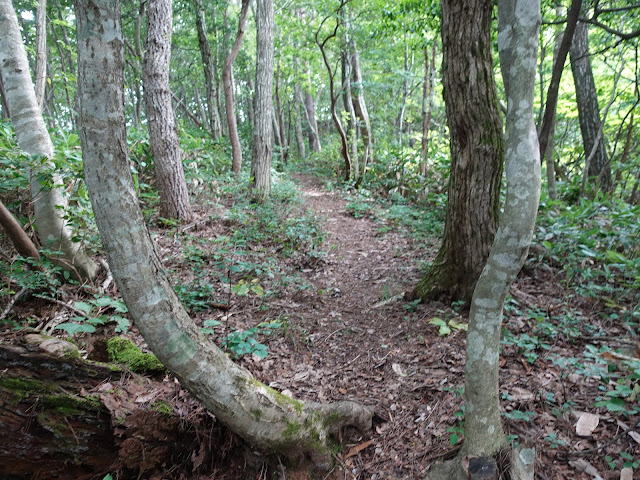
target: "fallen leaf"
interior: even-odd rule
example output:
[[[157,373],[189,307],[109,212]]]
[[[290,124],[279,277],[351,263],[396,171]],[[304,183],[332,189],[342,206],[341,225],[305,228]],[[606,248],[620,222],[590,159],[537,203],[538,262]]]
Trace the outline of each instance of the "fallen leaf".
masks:
[[[636,441],[636,443],[640,444],[640,433],[633,431],[629,431],[628,433],[630,437]]]
[[[582,436],[590,436],[598,425],[600,419],[599,415],[583,412],[580,416],[576,424],[576,431],[577,435]]]
[[[361,451],[370,446],[373,444],[373,440],[369,440],[351,448],[344,458],[346,459],[356,455],[357,454]]]
[[[620,480],[633,480],[633,470],[634,469],[626,467],[628,468],[623,468],[620,473]]]
[[[510,394],[514,401],[522,402],[529,401],[534,399],[534,395],[532,392],[520,387],[513,387]]]
[[[599,474],[596,468],[592,464],[587,461],[583,459],[579,459],[574,461],[569,461],[569,465],[570,465],[575,469],[586,473],[592,476],[593,480],[605,480]]]
[[[398,375],[402,377],[406,377],[407,375],[407,374],[403,372],[401,365],[397,364],[398,363],[393,363],[392,366],[392,370]]]
[[[145,395],[141,395],[139,396],[135,399],[135,403],[146,403],[152,400],[156,397],[157,393],[156,390]]]
[[[338,390],[341,394],[345,395],[347,392],[347,390],[343,388],[338,388]]]

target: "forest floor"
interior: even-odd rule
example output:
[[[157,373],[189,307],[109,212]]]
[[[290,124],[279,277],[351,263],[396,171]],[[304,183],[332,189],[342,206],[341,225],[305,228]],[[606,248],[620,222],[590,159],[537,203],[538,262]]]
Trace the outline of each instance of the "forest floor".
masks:
[[[422,264],[434,258],[440,239],[416,239],[401,229],[369,217],[356,218],[346,211],[347,201],[337,192],[325,190],[318,180],[298,174],[295,178],[304,200],[299,209],[319,218],[323,231],[322,254],[280,256],[283,246],[266,238],[260,246],[249,245],[225,264],[221,277],[219,258],[210,248],[218,239],[232,237],[235,220],[225,209],[234,200],[222,198],[218,205],[199,208],[199,220],[169,235],[157,228],[152,230],[161,257],[176,282],[186,286],[182,295],[192,293],[192,315],[200,326],[212,325],[217,338],[254,328],[255,337],[268,347],[268,356],[244,355],[238,360],[259,379],[277,390],[290,392],[298,399],[328,402],[349,399],[374,407],[374,430],[367,432],[344,431],[342,452],[336,455],[336,468],[328,475],[288,466],[246,463],[237,439],[224,430],[212,428],[213,419],[167,375],[134,382],[122,378],[117,408],[148,409],[150,404],[163,399],[192,429],[199,440],[179,457],[165,452],[164,458],[148,465],[140,478],[257,479],[424,479],[432,463],[454,453],[464,437],[461,416],[463,400],[466,313],[439,302],[419,304],[402,299],[419,281]],[[638,458],[638,416],[616,415],[594,407],[601,378],[592,372],[602,364],[586,345],[608,345],[636,348],[625,329],[598,315],[603,304],[568,293],[555,269],[539,263],[532,255],[512,290],[505,314],[505,335],[501,359],[501,389],[506,433],[518,442],[536,445],[536,479],[620,478],[621,451]],[[43,299],[37,304],[15,305],[16,315],[52,315]],[[208,308],[194,292],[205,283],[211,287],[209,293],[224,303],[219,310]],[[97,341],[89,340],[83,345],[90,358],[99,359]],[[576,433],[576,421],[599,420],[597,427]],[[121,472],[113,478],[136,478],[137,473],[120,462]],[[541,324],[558,330],[545,338],[536,330]],[[280,324],[270,334],[258,324],[271,321]],[[128,336],[144,348],[144,343],[133,327]],[[559,310],[575,314],[557,319]],[[5,342],[14,333],[0,332]],[[606,456],[617,465],[615,469],[607,464]],[[439,319],[449,326],[439,330]],[[120,444],[120,458],[127,455]]]

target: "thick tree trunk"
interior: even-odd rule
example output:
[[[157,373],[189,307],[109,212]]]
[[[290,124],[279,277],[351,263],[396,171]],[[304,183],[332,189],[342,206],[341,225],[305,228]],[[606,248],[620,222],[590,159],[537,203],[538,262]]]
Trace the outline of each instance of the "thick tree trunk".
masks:
[[[149,2],[147,18],[147,47],[144,63],[144,84],[146,113],[149,129],[151,155],[154,161],[157,186],[160,198],[160,217],[187,221],[191,216],[187,187],[184,174],[169,85],[172,21],[172,0],[156,0]]]
[[[64,268],[78,274],[83,279],[92,279],[99,268],[87,255],[79,242],[74,242],[74,237],[64,217],[69,205],[63,193],[63,183],[61,177],[55,172],[52,163],[46,159],[53,158],[53,146],[36,100],[25,50],[15,12],[10,0],[0,0],[0,31],[4,32],[0,37],[0,70],[6,90],[6,98],[20,148],[33,157],[41,156],[45,158],[44,162],[38,161],[31,172],[31,196],[34,206],[35,220],[42,246],[60,254],[53,259]]]
[[[253,143],[251,173],[253,180],[253,195],[256,200],[263,201],[270,195],[271,187],[271,168],[273,144],[273,85],[274,63],[274,23],[273,0],[257,0],[256,24],[257,36],[256,69],[255,104],[255,121],[253,133]]]
[[[218,108],[217,94],[215,72],[211,50],[207,34],[204,9],[202,0],[195,0],[196,12],[196,25],[202,61],[207,88],[207,102],[209,121],[212,137],[215,140],[219,138],[221,134],[221,123]]]
[[[497,227],[504,144],[493,70],[491,34],[491,14],[494,2],[487,0],[462,2],[443,0],[442,7],[443,76],[444,97],[450,133],[451,170],[448,191],[447,214],[443,241],[435,261],[417,287],[415,294],[424,300],[441,297],[469,302],[477,281],[485,264]]]
[[[237,121],[235,113],[235,96],[233,91],[232,72],[233,64],[239,52],[245,30],[245,26],[250,0],[243,0],[240,14],[238,22],[238,28],[234,43],[229,53],[224,62],[222,75],[222,79],[225,97],[227,122],[229,131],[229,136],[232,149],[232,170],[235,174],[239,174],[242,166],[242,152],[238,132]]]
[[[25,345],[0,346],[0,397],[3,401],[0,410],[0,436],[4,439],[0,444],[0,478],[57,478],[90,479],[104,473],[117,458],[117,449],[112,429],[110,411],[93,395],[80,395],[81,389],[89,390],[120,375],[120,370],[70,357],[57,358],[38,350],[38,344],[48,340],[33,333]],[[68,344],[69,351],[76,349],[72,344]]]
[[[326,467],[331,462],[327,436],[348,423],[363,428],[370,428],[371,410],[351,402],[342,402],[327,406],[300,402],[283,395],[257,381],[248,371],[235,364],[202,333],[182,307],[165,274],[144,221],[135,193],[126,149],[123,83],[113,80],[123,78],[123,40],[118,0],[76,0],[76,11],[78,39],[79,86],[81,98],[82,141],[86,178],[95,215],[114,278],[136,325],[150,347],[170,372],[218,418],[255,447],[291,458],[309,455],[319,464]],[[258,0],[258,32],[269,33],[270,0]],[[271,99],[271,91],[266,92],[261,78],[258,83],[259,107],[264,108],[262,94]],[[260,115],[270,124],[270,109]],[[268,48],[269,42],[261,38],[258,45]],[[265,144],[271,139],[264,136]]]
[[[599,133],[601,126],[601,120],[596,87],[591,66],[591,58],[589,53],[588,24],[578,20],[570,51],[571,68],[573,74],[580,125],[583,141],[585,159],[589,156],[597,143],[595,154],[586,167],[587,177],[594,177],[595,182],[605,192],[610,192],[613,186],[611,174],[611,168],[605,145],[605,137]],[[588,8],[583,7],[582,14],[587,13]]]
[[[533,108],[539,25],[541,21],[539,0],[534,0],[516,3],[508,0],[499,0],[498,12],[500,60],[508,102],[506,126],[506,170],[507,190],[504,210],[487,263],[477,284],[472,298],[467,339],[465,374],[465,441],[457,458],[450,463],[434,468],[428,477],[432,480],[441,479],[454,480],[471,478],[463,471],[462,461],[471,457],[489,457],[497,453],[506,442],[500,416],[499,375],[499,352],[503,306],[508,291],[525,261],[533,233],[540,194],[540,171],[539,148],[534,121]],[[511,471],[513,479],[533,478],[533,461],[535,454],[530,450],[517,452],[516,461],[518,468]]]
[[[36,12],[36,59],[34,75],[34,83],[36,98],[39,107],[42,111],[45,92],[47,63],[47,49],[46,26],[46,14],[47,0],[38,0],[38,4]]]

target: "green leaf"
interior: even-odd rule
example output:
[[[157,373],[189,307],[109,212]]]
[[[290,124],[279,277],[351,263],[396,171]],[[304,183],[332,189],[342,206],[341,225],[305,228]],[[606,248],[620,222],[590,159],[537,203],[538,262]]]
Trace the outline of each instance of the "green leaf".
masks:
[[[65,322],[55,327],[55,329],[59,329],[65,331],[68,335],[72,336],[78,333],[93,333],[97,330],[94,326],[87,324],[80,324],[72,322]]]
[[[92,311],[94,307],[88,303],[84,302],[74,302],[74,308],[88,314]]]
[[[458,442],[459,438],[459,434],[458,433],[454,433],[450,435],[449,440],[450,444],[453,446],[455,446]]]
[[[210,319],[204,321],[204,326],[207,327],[215,327],[221,325],[221,322],[216,320]]]
[[[440,336],[445,336],[450,334],[451,332],[451,328],[447,325],[445,321],[437,317],[435,317],[430,320],[429,319],[429,323],[440,328],[438,332]]]
[[[607,250],[605,253],[605,257],[609,262],[614,263],[626,263],[627,261],[626,257],[620,253],[612,250]]]
[[[448,323],[449,326],[457,330],[466,331],[468,330],[468,324],[464,323],[459,323],[454,320],[450,320]]]

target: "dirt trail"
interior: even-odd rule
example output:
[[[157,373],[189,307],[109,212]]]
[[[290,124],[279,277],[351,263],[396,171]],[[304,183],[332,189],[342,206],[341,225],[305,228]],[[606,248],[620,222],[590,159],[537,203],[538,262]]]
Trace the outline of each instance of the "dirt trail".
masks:
[[[344,452],[371,439],[371,445],[351,457],[343,459],[344,478],[421,478],[432,459],[448,447],[448,442],[439,440],[453,423],[455,395],[443,389],[461,385],[463,350],[461,337],[453,334],[446,343],[437,340],[437,331],[427,320],[439,314],[434,305],[408,307],[406,300],[391,298],[415,286],[420,274],[417,266],[428,254],[418,242],[393,231],[381,235],[377,232],[381,225],[368,218],[356,219],[345,211],[346,201],[309,178],[297,176],[297,180],[305,200],[305,207],[324,217],[326,257],[316,266],[302,270],[300,274],[312,288],[301,289],[290,297],[271,303],[270,310],[279,309],[281,318],[289,319],[285,337],[269,344],[269,357],[252,368],[261,379],[282,390],[288,390],[300,398],[324,402],[348,399],[374,406],[377,415],[385,420],[370,433],[349,438]],[[434,439],[439,445],[437,449],[431,444]]]

